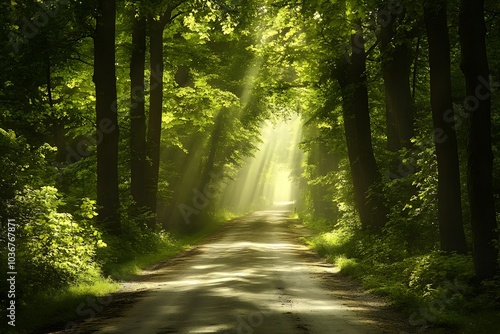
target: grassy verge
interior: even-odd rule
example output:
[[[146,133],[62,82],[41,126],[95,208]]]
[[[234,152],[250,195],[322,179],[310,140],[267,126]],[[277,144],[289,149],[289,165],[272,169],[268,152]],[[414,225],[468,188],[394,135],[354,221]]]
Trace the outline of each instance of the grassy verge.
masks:
[[[16,323],[16,330],[7,333],[31,333],[41,328],[57,323],[64,323],[75,317],[76,312],[80,305],[85,305],[89,298],[93,299],[104,296],[117,291],[120,286],[112,280],[100,277],[91,283],[85,283],[75,284],[69,287],[62,289],[41,292],[32,297],[19,313]]]
[[[68,323],[82,312],[86,312],[89,308],[85,307],[91,301],[118,291],[119,287],[118,281],[130,279],[144,269],[156,263],[167,260],[200,243],[207,237],[214,234],[224,224],[234,217],[229,213],[223,213],[205,218],[203,228],[193,234],[185,235],[169,236],[156,245],[155,249],[147,253],[137,254],[130,260],[111,264],[107,266],[108,277],[97,275],[87,282],[75,283],[70,286],[56,290],[44,291],[38,293],[31,297],[28,302],[19,310],[14,331],[6,331],[6,333],[31,333],[54,324],[61,324]]]
[[[333,229],[317,222],[311,223],[304,224],[315,232],[315,236],[302,239],[308,246],[340,269],[341,273],[356,278],[368,291],[387,297],[391,304],[408,314],[408,324],[415,328],[415,332],[424,331],[430,327],[440,328],[456,333],[499,333],[497,321],[500,317],[500,289],[498,281],[487,282],[481,286],[472,285],[474,274],[471,255],[447,254],[432,250],[409,254],[406,250],[404,241],[393,235],[372,236],[360,231],[341,227]]]

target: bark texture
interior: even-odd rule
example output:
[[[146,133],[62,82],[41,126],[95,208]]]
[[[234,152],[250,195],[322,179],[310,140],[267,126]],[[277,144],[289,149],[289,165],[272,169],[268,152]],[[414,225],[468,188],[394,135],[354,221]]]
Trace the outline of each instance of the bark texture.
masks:
[[[117,116],[117,99],[115,65],[115,33],[116,5],[115,0],[98,0],[96,29],[94,39],[94,80],[96,92],[97,156],[97,191],[98,221],[105,225],[107,229],[114,233],[119,233],[119,220],[118,165],[118,150],[119,132]]]
[[[466,108],[469,113],[468,158],[467,174],[468,178],[468,193],[470,205],[473,240],[473,254],[477,278],[481,281],[494,277],[498,270],[497,262],[498,258],[498,253],[494,243],[498,240],[498,236],[493,194],[493,160],[491,130],[491,88],[489,82],[489,68],[486,49],[486,27],[484,19],[484,0],[462,0],[460,8],[459,29],[462,57],[461,68],[465,76],[467,97],[468,104]]]
[[[437,0],[431,4],[426,2],[425,9],[425,21],[429,45],[430,80],[431,90],[431,102],[437,160],[438,164],[438,216],[440,233],[441,249],[450,252],[466,253],[467,249],[463,226],[458,151],[457,139],[453,122],[454,116],[452,100],[451,66],[450,55],[450,45],[447,20],[446,0]]]

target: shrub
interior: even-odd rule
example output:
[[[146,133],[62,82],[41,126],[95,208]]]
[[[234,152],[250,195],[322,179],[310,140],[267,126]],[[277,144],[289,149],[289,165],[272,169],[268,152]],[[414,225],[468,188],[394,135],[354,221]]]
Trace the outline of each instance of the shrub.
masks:
[[[93,200],[84,199],[74,215],[57,210],[65,203],[58,197],[58,191],[55,187],[46,186],[39,189],[26,188],[15,197],[12,212],[17,212],[16,222],[18,226],[17,246],[18,248],[17,261],[20,283],[24,294],[29,294],[36,291],[67,286],[72,282],[81,281],[89,281],[100,274],[100,269],[95,262],[96,248],[106,246],[100,239],[100,234],[91,224],[91,220],[96,214]]]
[[[456,281],[466,283],[471,280],[474,275],[474,271],[472,262],[470,256],[458,254],[447,254],[440,251],[435,251],[426,255],[415,258],[414,266],[407,269],[409,276],[409,286],[422,292],[427,295],[439,287],[443,287],[446,282],[452,282]]]

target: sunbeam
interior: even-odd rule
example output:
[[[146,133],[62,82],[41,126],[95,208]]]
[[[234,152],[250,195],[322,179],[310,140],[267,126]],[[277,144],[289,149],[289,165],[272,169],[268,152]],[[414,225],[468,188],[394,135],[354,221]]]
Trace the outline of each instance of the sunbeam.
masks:
[[[261,131],[262,141],[253,157],[248,158],[240,170],[236,178],[227,184],[223,195],[222,206],[234,212],[246,212],[252,210],[263,209],[275,205],[291,204],[296,200],[297,186],[292,180],[290,173],[296,168],[295,164],[300,163],[302,153],[299,149],[299,143],[301,131],[299,116],[293,116],[289,121],[280,121],[275,124],[269,121],[265,122]]]

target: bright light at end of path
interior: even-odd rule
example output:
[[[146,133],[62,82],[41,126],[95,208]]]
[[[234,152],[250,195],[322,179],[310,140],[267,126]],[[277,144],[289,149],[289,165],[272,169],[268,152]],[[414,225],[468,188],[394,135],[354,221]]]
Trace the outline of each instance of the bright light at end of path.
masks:
[[[285,202],[290,202],[292,199],[292,189],[293,185],[290,179],[290,171],[286,169],[282,169],[277,172],[275,176],[274,183],[274,192],[273,201],[274,203]]]
[[[301,165],[302,153],[299,148],[299,143],[301,135],[301,121],[299,116],[295,116],[287,121],[281,121],[274,124],[269,121],[264,124],[261,131],[262,142],[258,147],[254,157],[248,159],[239,171],[235,180],[227,185],[224,194],[223,205],[231,211],[236,212],[246,212],[252,210],[259,210],[268,208],[274,205],[290,205],[296,200],[297,192],[297,185],[293,182],[292,175],[297,173]]]

